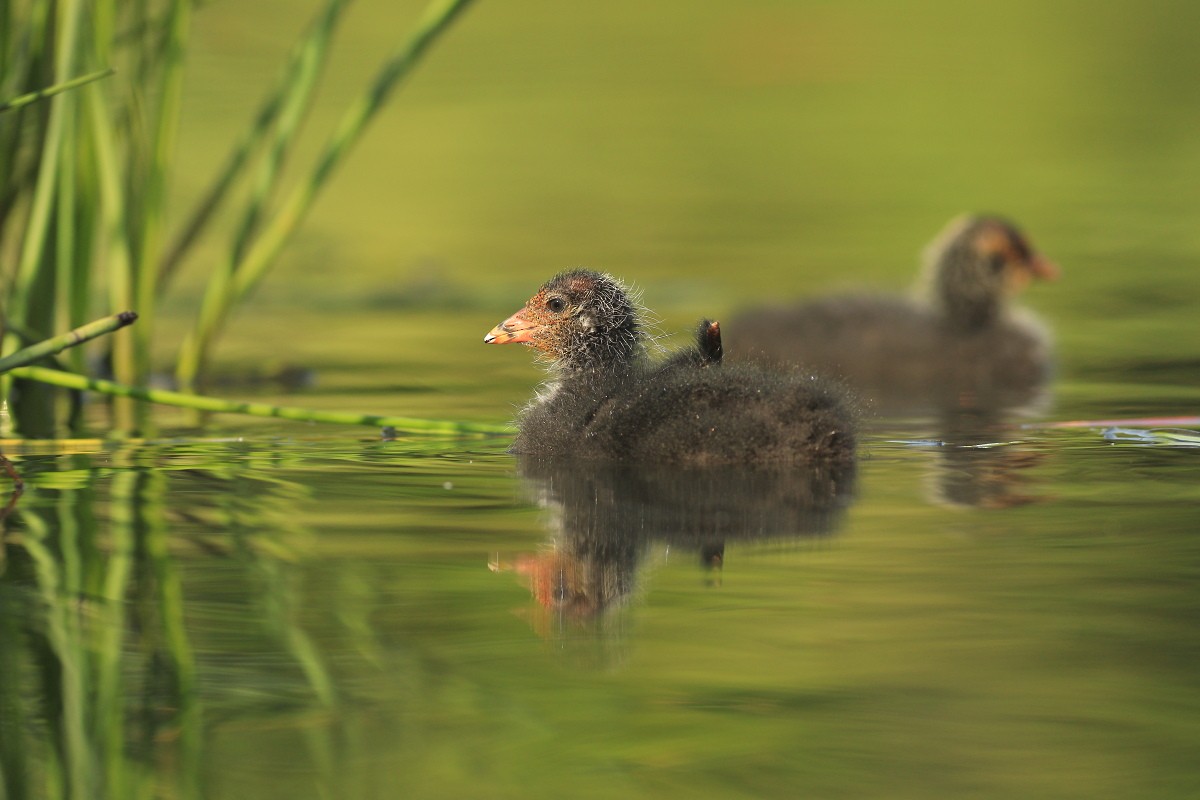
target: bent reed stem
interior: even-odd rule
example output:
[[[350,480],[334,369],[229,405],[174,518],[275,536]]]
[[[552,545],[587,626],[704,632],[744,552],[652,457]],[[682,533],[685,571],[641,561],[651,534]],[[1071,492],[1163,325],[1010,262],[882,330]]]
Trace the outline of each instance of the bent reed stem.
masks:
[[[109,76],[115,73],[116,69],[112,67],[85,75],[33,92],[16,97],[6,102],[0,103],[0,113],[17,109],[34,102]]]
[[[41,358],[59,353],[69,348],[114,331],[133,323],[138,317],[137,312],[125,311],[87,324],[68,332],[27,347],[0,359],[0,373],[4,373],[16,368],[30,364]]]

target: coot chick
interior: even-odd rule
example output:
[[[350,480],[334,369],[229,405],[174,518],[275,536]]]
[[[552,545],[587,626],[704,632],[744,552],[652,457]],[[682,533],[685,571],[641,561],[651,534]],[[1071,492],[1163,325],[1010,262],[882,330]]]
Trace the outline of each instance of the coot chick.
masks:
[[[1054,279],[1059,268],[1032,249],[1026,237],[1007,219],[985,216],[963,216],[951,222],[926,250],[924,272],[915,298],[854,294],[794,305],[746,310],[729,324],[731,357],[769,363],[794,363],[844,380],[880,412],[921,411],[960,405],[1010,409],[1034,401],[1051,375],[1051,351],[1048,331],[1026,310],[1014,307],[1008,300],[1033,279]]]
[[[526,343],[548,362],[551,379],[519,416],[519,432],[510,450],[514,453],[598,460],[696,464],[802,463],[825,459],[852,460],[855,446],[854,416],[840,389],[795,370],[770,370],[751,364],[721,364],[720,325],[707,321],[700,324],[695,345],[659,362],[648,358],[646,334],[628,290],[612,276],[580,269],[562,272],[543,285],[524,307],[488,333],[485,343]]]

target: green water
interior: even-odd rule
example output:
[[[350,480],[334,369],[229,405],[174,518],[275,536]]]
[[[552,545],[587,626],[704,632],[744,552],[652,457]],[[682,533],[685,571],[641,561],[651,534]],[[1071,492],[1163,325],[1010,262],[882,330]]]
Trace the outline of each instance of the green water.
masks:
[[[5,628],[2,701],[6,777],[34,795],[72,778],[85,796],[324,797],[502,797],[565,792],[572,796],[1065,797],[1191,796],[1199,776],[1194,755],[1200,719],[1196,524],[1200,482],[1197,450],[1105,443],[1092,431],[1018,436],[1019,442],[971,452],[891,443],[911,431],[879,431],[868,436],[858,474],[838,487],[852,495],[759,492],[751,514],[733,497],[721,522],[708,515],[678,526],[646,509],[679,513],[711,500],[676,487],[641,496],[603,469],[524,478],[497,444],[440,442],[421,447],[330,438],[135,447],[66,456],[27,456],[20,463],[32,487],[9,522],[0,600]],[[973,480],[1007,501],[987,510],[946,503],[947,477]],[[536,601],[530,564],[550,568],[561,604]],[[716,544],[724,555],[718,569],[701,560]]]
[[[500,439],[376,439],[375,432],[216,418],[201,432],[164,410],[162,442],[5,445],[29,487],[6,518],[0,572],[0,797],[390,798],[395,797],[1195,797],[1199,786],[1200,448],[1104,439],[1102,426],[1057,430],[1028,423],[1198,414],[1200,87],[1196,5],[1187,2],[1035,3],[608,3],[584,7],[480,0],[396,99],[217,350],[222,395],[311,407],[491,421],[510,419],[540,376],[523,348],[484,348],[481,337],[558,268],[585,264],[636,282],[667,334],[759,301],[865,285],[899,291],[913,279],[919,249],[953,214],[978,208],[1010,214],[1065,271],[1059,283],[1032,286],[1025,299],[1055,331],[1059,372],[1043,408],[1004,419],[867,420],[857,471],[843,476],[685,475],[516,464]],[[315,3],[273,1],[199,9],[181,146],[190,166],[172,188],[181,205],[196,196]],[[417,14],[418,4],[362,0],[350,18],[306,146],[315,151],[346,100]],[[205,266],[224,246],[212,241],[167,300],[156,341],[164,368],[195,311]],[[245,381],[288,364],[310,370],[316,381],[294,391]]]

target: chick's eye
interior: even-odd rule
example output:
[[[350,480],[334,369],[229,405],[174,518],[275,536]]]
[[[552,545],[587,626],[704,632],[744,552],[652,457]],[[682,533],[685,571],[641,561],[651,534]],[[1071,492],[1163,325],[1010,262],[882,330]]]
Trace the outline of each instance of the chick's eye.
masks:
[[[560,297],[553,297],[547,301],[546,305],[549,310],[554,313],[561,313],[566,307],[566,301]]]

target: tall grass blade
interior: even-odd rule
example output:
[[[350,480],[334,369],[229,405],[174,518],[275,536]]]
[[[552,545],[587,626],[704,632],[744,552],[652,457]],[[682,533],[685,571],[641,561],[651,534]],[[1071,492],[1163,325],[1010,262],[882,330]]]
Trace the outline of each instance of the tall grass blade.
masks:
[[[112,126],[114,111],[110,102],[102,91],[90,93],[85,100],[91,144],[94,158],[94,177],[98,199],[97,233],[104,246],[99,249],[99,257],[107,264],[109,307],[132,308],[135,302],[133,261],[126,221],[129,214],[129,198],[123,185],[123,172]],[[111,353],[114,372],[119,375],[136,374],[133,342],[117,339]],[[130,401],[118,400],[113,402],[113,423],[117,429],[131,431],[137,426],[138,407]]]
[[[53,3],[24,4],[16,9],[6,1],[3,8],[6,17],[4,26],[0,27],[0,42],[3,46],[4,60],[0,62],[0,82],[13,92],[51,85],[55,82],[53,58],[53,35],[50,22]],[[51,103],[42,103],[30,108],[21,108],[0,127],[0,236],[4,233],[21,198],[29,194],[36,175],[48,123]]]
[[[409,39],[384,65],[362,96],[350,107],[307,178],[295,188],[235,266],[231,279],[222,279],[206,293],[197,323],[181,348],[176,375],[181,387],[189,390],[195,387],[197,377],[205,366],[213,343],[232,307],[246,297],[266,274],[307,213],[316,197],[393,91],[418,63],[433,43],[470,4],[473,0],[436,0],[427,10]]]
[[[300,65],[281,110],[264,161],[257,174],[251,198],[236,229],[233,241],[231,264],[236,265],[243,255],[258,227],[263,210],[277,184],[288,153],[300,129],[327,55],[328,46],[333,30],[323,18],[311,37],[302,43]]]
[[[144,380],[149,371],[149,342],[153,336],[156,307],[157,257],[160,249],[166,204],[167,179],[178,130],[184,75],[184,60],[190,23],[192,0],[172,0],[165,26],[165,37],[158,61],[161,69],[155,118],[151,121],[150,159],[144,183],[138,218],[125,220],[133,234],[132,254],[133,262],[131,295],[143,321],[141,335],[133,337],[132,370],[124,374],[116,372],[118,379],[134,382]]]
[[[66,160],[73,157],[71,124],[78,99],[75,94],[58,94],[49,101],[50,110],[16,268],[7,299],[4,318],[13,326],[29,330],[38,338],[47,336],[55,329],[59,292],[59,274],[67,256],[60,258],[59,247],[74,248],[72,225],[74,221],[61,218],[62,209],[72,210],[72,201],[60,202],[59,196],[63,178],[60,172]],[[66,77],[74,72],[83,10],[79,0],[60,0],[49,20],[57,25],[47,30],[53,33],[54,75]],[[13,406],[14,414],[24,432],[36,435],[54,435],[59,424],[53,395],[36,386],[30,392],[23,392]],[[9,333],[0,345],[0,354],[20,348],[19,338]],[[3,380],[6,395],[9,381]]]
[[[279,83],[265,98],[250,128],[231,153],[227,161],[163,256],[158,266],[158,292],[165,292],[194,242],[201,236],[237,181],[244,173],[244,169],[271,129],[288,107],[305,107],[327,61],[328,46],[344,12],[352,0],[330,0],[292,51]],[[299,123],[277,127],[298,130]]]

